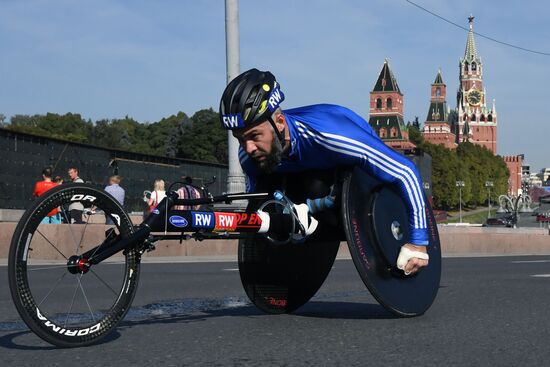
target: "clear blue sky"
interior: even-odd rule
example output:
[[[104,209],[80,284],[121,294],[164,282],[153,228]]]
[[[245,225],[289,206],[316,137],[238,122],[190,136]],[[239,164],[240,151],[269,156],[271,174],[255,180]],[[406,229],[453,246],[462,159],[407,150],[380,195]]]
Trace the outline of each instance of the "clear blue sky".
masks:
[[[92,120],[131,116],[142,122],[153,122],[182,110],[190,115],[201,108],[216,108],[225,83],[224,1],[162,1],[138,1],[0,0],[0,112],[9,117],[15,114],[56,113],[77,112]],[[287,98],[284,104],[286,108],[323,102],[340,104],[352,108],[367,119],[369,96],[384,60],[388,57],[404,96],[406,121],[419,116],[421,123],[426,119],[431,85],[440,66],[448,89],[448,103],[455,108],[458,83],[458,61],[464,52],[467,33],[421,11],[402,0],[280,1],[274,2],[240,0],[241,70],[256,67],[274,72],[281,84]],[[498,154],[524,154],[534,170],[550,166],[550,133],[548,111],[548,89],[550,85],[550,57],[527,53],[499,45],[476,36],[477,50],[484,64],[484,78],[488,101],[496,97],[498,117]],[[550,53],[550,4],[546,1],[472,1],[417,0],[419,4],[467,28],[467,16],[475,15],[474,30],[506,42]]]

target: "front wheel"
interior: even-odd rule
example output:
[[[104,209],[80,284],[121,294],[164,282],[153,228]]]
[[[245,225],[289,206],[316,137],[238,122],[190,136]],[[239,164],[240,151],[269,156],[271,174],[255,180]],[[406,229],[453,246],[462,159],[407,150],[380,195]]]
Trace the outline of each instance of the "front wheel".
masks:
[[[128,237],[133,231],[132,222],[120,204],[108,193],[84,184],[68,184],[51,189],[38,199],[24,214],[14,232],[9,253],[9,284],[13,300],[22,319],[33,332],[46,341],[59,347],[77,347],[95,343],[108,334],[115,327],[128,311],[136,291],[139,277],[139,255],[136,250],[130,250],[117,254],[101,263],[90,267],[80,256],[100,244],[108,237]]]

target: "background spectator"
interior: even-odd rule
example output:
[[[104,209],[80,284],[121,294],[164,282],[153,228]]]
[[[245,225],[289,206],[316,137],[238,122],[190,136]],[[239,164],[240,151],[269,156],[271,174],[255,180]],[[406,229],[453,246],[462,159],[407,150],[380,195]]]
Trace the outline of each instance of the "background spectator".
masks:
[[[125,191],[120,185],[121,178],[117,175],[114,175],[109,178],[109,185],[105,187],[105,191],[112,195],[122,206],[124,205]],[[110,216],[106,216],[106,224],[111,225],[109,224],[114,224]]]
[[[82,215],[84,208],[83,204],[80,202],[75,202],[69,205],[69,210],[71,221],[71,223],[81,224],[85,222],[82,221]],[[71,167],[68,171],[69,177],[73,183],[83,183],[84,181],[79,177],[78,173],[78,169],[75,167]]]
[[[177,191],[180,199],[197,199],[202,197],[201,192],[199,189],[192,185],[192,179],[190,176],[182,177],[182,178],[185,183],[185,185],[179,188]],[[179,210],[198,210],[200,207],[200,205],[191,206],[183,205],[185,206],[179,205],[174,207],[174,209]]]
[[[149,212],[151,212],[166,195],[165,190],[165,184],[163,180],[161,179],[156,179],[154,185],[154,190],[155,191],[151,192],[151,196],[148,201],[147,203],[149,207]]]
[[[56,187],[58,185],[52,181],[52,172],[51,168],[44,168],[42,172],[42,181],[37,182],[34,189],[33,194],[36,197],[42,196],[45,192],[52,188]],[[55,208],[47,214],[47,216],[42,219],[41,223],[54,224],[61,223],[60,219],[58,216],[58,210],[59,209]]]

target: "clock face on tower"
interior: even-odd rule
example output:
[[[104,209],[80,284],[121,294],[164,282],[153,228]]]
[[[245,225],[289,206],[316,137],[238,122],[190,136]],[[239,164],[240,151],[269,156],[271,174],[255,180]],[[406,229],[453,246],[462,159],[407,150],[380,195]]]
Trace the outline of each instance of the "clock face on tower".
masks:
[[[473,89],[474,90],[470,90],[467,94],[467,100],[470,105],[476,106],[480,104],[481,102],[482,97],[482,93],[480,91]]]

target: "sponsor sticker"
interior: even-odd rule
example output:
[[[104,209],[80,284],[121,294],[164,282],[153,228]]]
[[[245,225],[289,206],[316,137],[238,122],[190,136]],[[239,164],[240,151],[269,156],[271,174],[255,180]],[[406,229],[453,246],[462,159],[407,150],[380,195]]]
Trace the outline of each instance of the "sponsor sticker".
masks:
[[[275,85],[268,98],[268,106],[271,112],[273,112],[279,107],[280,103],[284,101],[285,97],[280,88],[279,84],[275,81]]]
[[[188,225],[188,221],[184,218],[180,216],[176,215],[174,215],[169,218],[169,222],[174,226],[176,227],[183,228],[187,226]]]
[[[155,208],[156,209],[154,209],[150,212],[153,214],[158,214],[156,215],[160,214],[160,211],[159,210]]]
[[[236,213],[237,217],[237,226],[240,228],[260,228],[262,222],[260,217],[255,213]]]
[[[76,194],[71,197],[71,201],[87,201],[94,202],[96,199],[96,197],[89,195],[80,194]]]
[[[191,213],[192,217],[192,226],[195,228],[214,228],[215,223],[214,214],[211,212],[193,212]]]
[[[238,222],[238,215],[235,213],[221,213],[215,212],[215,224],[214,231],[233,231],[236,229]]]
[[[243,128],[244,126],[244,121],[240,112],[235,114],[231,114],[223,115],[222,118],[223,124],[226,129],[236,129]]]

